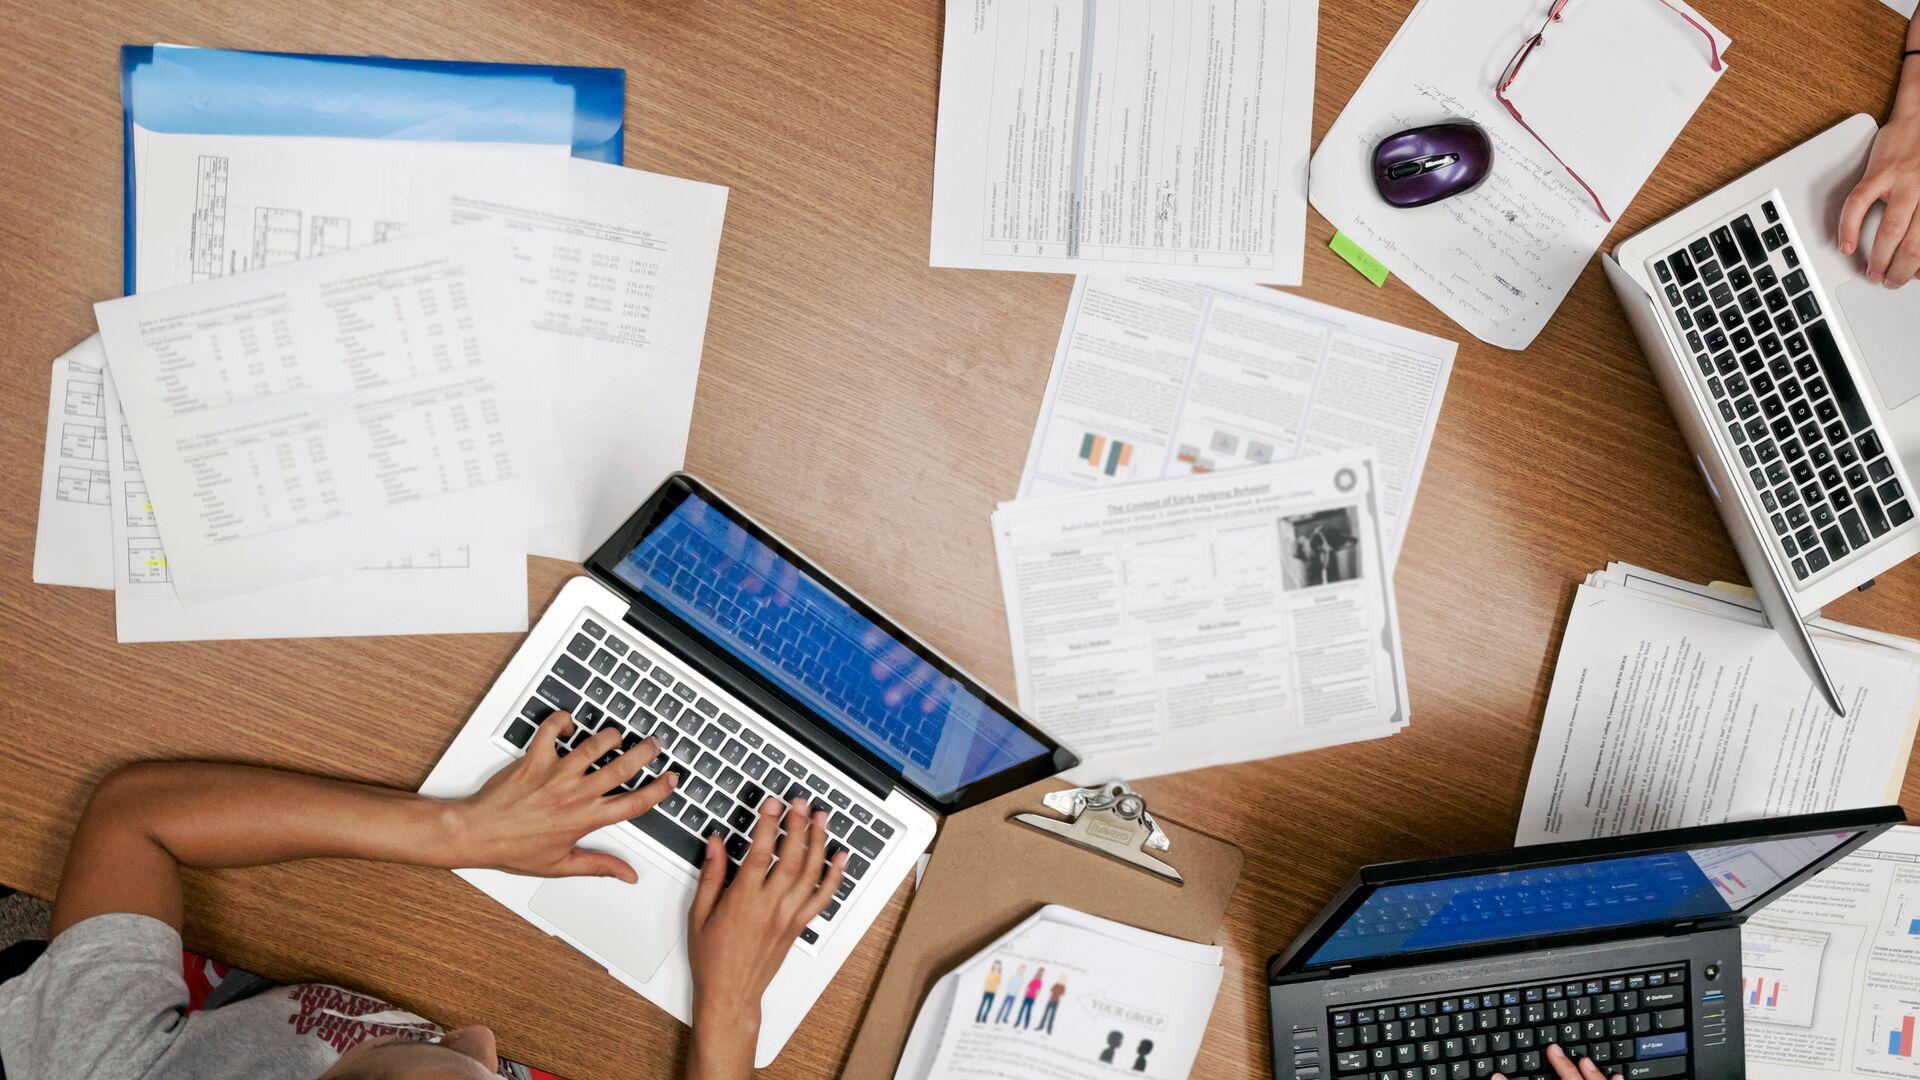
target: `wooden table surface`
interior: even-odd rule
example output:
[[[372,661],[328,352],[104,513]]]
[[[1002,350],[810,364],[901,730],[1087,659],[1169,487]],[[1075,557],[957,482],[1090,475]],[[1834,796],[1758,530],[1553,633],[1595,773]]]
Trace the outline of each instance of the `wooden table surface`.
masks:
[[[942,12],[937,0],[776,3],[617,0],[175,0],[41,4],[5,0],[9,54],[0,69],[0,505],[0,727],[9,751],[0,757],[0,882],[50,897],[71,828],[92,784],[115,763],[158,757],[234,759],[416,787],[520,639],[509,635],[117,646],[109,593],[31,585],[30,570],[50,360],[92,331],[90,303],[120,294],[121,141],[116,46],[161,41],[241,48],[623,66],[628,71],[626,163],[731,187],[688,463],[837,574],[1008,696],[1013,679],[987,514],[1014,492],[1072,282],[1063,276],[928,269],[926,265]],[[1414,723],[1395,738],[1149,781],[1148,798],[1246,850],[1246,869],[1223,932],[1229,966],[1195,1076],[1265,1076],[1267,1027],[1260,970],[1360,863],[1509,845],[1567,606],[1579,578],[1615,558],[1697,580],[1740,579],[1741,570],[1598,266],[1591,264],[1545,332],[1522,354],[1477,343],[1396,280],[1377,291],[1325,249],[1332,228],[1309,213],[1305,295],[1462,342],[1397,576]],[[336,861],[190,876],[190,945],[279,979],[324,979],[358,986],[449,1024],[490,1023],[506,1053],[574,1078],[671,1075],[685,1035],[666,1015],[446,873]],[[1614,230],[1623,237],[1857,110],[1880,115],[1890,100],[1902,21],[1875,0],[1705,0],[1704,12],[1732,37],[1728,72]],[[836,1075],[908,897],[903,889],[767,1075]],[[1314,128],[1324,133],[1409,10],[1409,2],[1322,5]],[[1879,629],[1920,635],[1920,565],[1906,564],[1829,613]],[[531,607],[536,615],[573,571],[560,561],[532,560]],[[1920,811],[1912,768],[1904,804]]]

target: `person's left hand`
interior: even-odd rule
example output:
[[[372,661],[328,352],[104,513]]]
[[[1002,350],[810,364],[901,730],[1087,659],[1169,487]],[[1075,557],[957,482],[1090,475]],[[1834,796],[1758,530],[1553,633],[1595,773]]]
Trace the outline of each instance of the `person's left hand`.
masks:
[[[1589,1058],[1581,1058],[1577,1066],[1559,1045],[1553,1044],[1548,1047],[1544,1056],[1547,1063],[1559,1080],[1607,1080],[1601,1069]],[[1493,1074],[1492,1080],[1507,1080],[1503,1074],[1497,1072]]]
[[[1859,245],[1864,218],[1875,202],[1885,202],[1883,216],[1868,253],[1868,282],[1894,288],[1907,284],[1920,268],[1920,168],[1920,107],[1894,113],[1876,136],[1864,174],[1843,205],[1838,228],[1841,253],[1851,255]]]
[[[455,851],[450,853],[449,866],[477,866],[539,876],[608,876],[633,884],[638,878],[632,866],[615,855],[578,848],[577,841],[594,830],[647,813],[673,791],[678,779],[672,771],[631,792],[607,794],[639,774],[660,753],[657,740],[649,738],[590,774],[587,768],[610,751],[619,751],[623,735],[617,726],[603,729],[563,758],[556,749],[556,738],[575,727],[569,713],[556,712],[540,725],[520,759],[491,776],[477,792],[446,806]]]

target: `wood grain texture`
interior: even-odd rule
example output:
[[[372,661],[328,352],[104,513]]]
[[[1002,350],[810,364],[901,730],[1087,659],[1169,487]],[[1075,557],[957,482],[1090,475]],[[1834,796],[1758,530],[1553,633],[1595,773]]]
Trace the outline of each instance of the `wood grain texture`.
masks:
[[[164,41],[244,48],[608,65],[627,69],[628,164],[731,187],[688,464],[997,689],[1011,691],[1011,669],[987,514],[1014,491],[1069,291],[1067,277],[928,269],[926,260],[942,7],[933,0],[830,0],[812,3],[609,0],[132,0],[0,1],[11,40],[0,73],[0,506],[0,722],[9,750],[0,761],[0,881],[45,896],[54,890],[68,834],[90,787],[112,764],[152,757],[240,759],[414,788],[518,641],[508,636],[117,646],[110,595],[29,584],[49,362],[92,330],[89,303],[119,294],[121,148],[116,46]],[[1575,582],[1612,558],[1699,580],[1740,578],[1738,564],[1597,265],[1589,268],[1533,348],[1512,354],[1476,343],[1396,280],[1377,291],[1325,249],[1332,228],[1310,214],[1304,295],[1463,341],[1397,577],[1415,720],[1396,738],[1146,782],[1155,805],[1244,847],[1247,867],[1225,927],[1229,971],[1195,1075],[1264,1076],[1267,1037],[1260,969],[1359,863],[1499,847],[1510,842],[1554,657]],[[685,1041],[671,1019],[448,875],[404,868],[315,862],[190,879],[188,942],[269,976],[352,983],[448,1023],[488,1022],[508,1053],[575,1078],[671,1075]],[[1709,0],[1706,13],[1733,38],[1729,71],[1614,231],[1623,237],[1852,112],[1886,109],[1902,25],[1869,0]],[[768,1076],[835,1075],[896,927],[904,893],[874,928]],[[1323,4],[1314,129],[1324,134],[1411,4]],[[1920,635],[1920,568],[1910,563],[1830,612],[1875,628]],[[571,572],[565,563],[531,562],[536,615]]]

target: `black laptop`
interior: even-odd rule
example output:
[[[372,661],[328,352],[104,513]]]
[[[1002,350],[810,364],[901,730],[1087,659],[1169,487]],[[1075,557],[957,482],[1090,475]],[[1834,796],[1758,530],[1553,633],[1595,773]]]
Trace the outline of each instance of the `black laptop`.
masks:
[[[1754,912],[1905,818],[1898,806],[1769,819],[1365,867],[1294,943],[1268,962],[1274,1074],[1282,1080],[1475,1080],[1500,1072],[1511,1080],[1553,1077],[1544,1052],[1556,1042],[1574,1058],[1589,1057],[1610,1077],[1715,1079],[1745,1075],[1740,926]]]

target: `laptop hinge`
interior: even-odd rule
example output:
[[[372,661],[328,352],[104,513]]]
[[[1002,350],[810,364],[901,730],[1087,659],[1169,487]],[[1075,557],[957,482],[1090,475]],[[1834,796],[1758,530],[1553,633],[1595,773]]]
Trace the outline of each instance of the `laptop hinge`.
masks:
[[[682,663],[689,665],[749,704],[786,734],[827,760],[878,799],[883,800],[891,795],[896,785],[894,779],[839,740],[818,730],[818,725],[796,719],[791,708],[748,679],[715,669],[714,665],[700,658],[702,651],[694,647],[687,634],[661,620],[648,620],[635,616],[644,609],[633,603],[623,615],[623,621],[644,635],[668,647]]]

